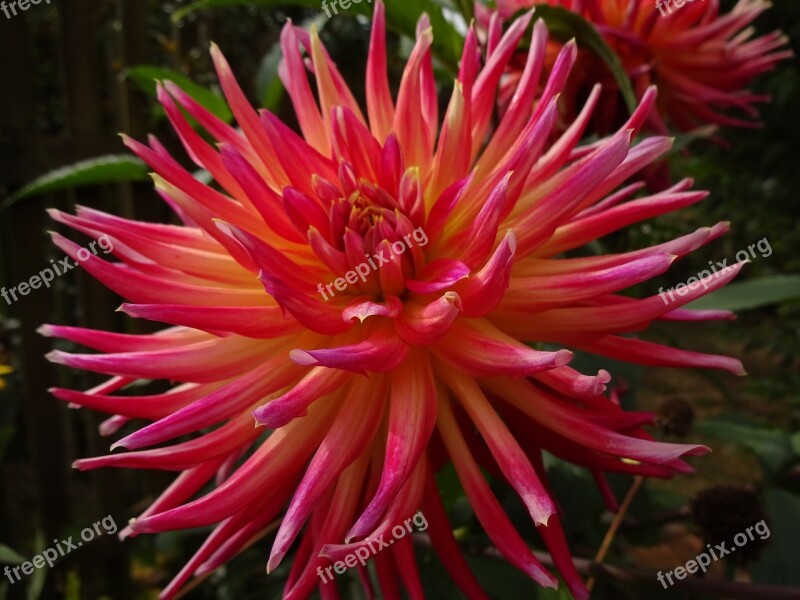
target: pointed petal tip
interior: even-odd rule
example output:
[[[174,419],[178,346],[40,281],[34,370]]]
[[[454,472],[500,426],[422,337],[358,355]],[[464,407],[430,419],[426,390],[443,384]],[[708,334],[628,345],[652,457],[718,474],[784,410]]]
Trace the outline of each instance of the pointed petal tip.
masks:
[[[557,366],[563,366],[569,363],[572,359],[574,355],[571,351],[563,349],[555,352],[554,363]]]
[[[290,352],[290,359],[297,364],[304,366],[313,366],[319,364],[317,360],[309,352],[299,349],[295,349]]]
[[[272,430],[276,430],[285,426],[295,419],[301,418],[307,416],[307,411],[297,412],[278,411],[275,407],[280,405],[275,405],[269,403],[258,408],[252,413],[256,421],[256,427],[265,427]]]
[[[685,455],[690,456],[702,456],[707,454],[712,453],[712,449],[710,447],[703,445],[692,445],[685,453]]]
[[[730,230],[731,226],[731,221],[722,221],[711,227],[712,231],[717,230],[725,231],[726,232]]]
[[[45,355],[46,360],[52,363],[58,364],[65,365],[66,363],[65,357],[63,352],[58,350],[53,350]]]
[[[269,574],[275,570],[279,566],[282,561],[283,557],[285,556],[285,552],[278,552],[271,555],[267,564],[266,569],[266,573]]]

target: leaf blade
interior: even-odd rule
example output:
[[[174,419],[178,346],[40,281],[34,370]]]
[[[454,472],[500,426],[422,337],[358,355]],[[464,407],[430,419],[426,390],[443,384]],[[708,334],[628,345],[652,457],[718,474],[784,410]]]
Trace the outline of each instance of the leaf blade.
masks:
[[[151,65],[140,65],[127,68],[126,77],[133,81],[143,92],[151,96],[156,97],[156,81],[172,81],[210,112],[227,123],[231,122],[233,118],[230,108],[224,98],[211,90],[195,82],[189,78],[173,70]]]
[[[4,209],[19,200],[46,193],[91,185],[97,185],[113,183],[143,181],[147,180],[149,170],[145,163],[137,158],[127,155],[106,155],[82,161],[53,170],[38,177],[24,186],[12,195],[2,207]]]
[[[629,78],[618,55],[605,41],[596,29],[586,20],[576,13],[560,7],[541,5],[535,8],[534,17],[543,19],[551,36],[566,42],[570,37],[574,37],[579,46],[591,51],[601,59],[609,69],[617,84],[628,109],[632,114],[638,105],[638,101]]]
[[[739,311],[750,310],[794,300],[800,299],[800,275],[781,275],[756,279],[728,285],[722,289],[712,293],[687,305],[688,309],[709,309]]]

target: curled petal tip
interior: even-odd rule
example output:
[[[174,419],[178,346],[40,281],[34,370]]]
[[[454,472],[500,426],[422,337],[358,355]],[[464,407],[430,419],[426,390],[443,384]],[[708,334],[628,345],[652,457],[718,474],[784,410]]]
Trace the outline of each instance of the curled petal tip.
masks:
[[[531,515],[534,521],[535,526],[540,526],[547,527],[550,519],[552,517],[556,514],[556,510],[552,510],[552,511],[544,513],[540,513],[535,516]]]
[[[52,337],[53,333],[53,329],[51,325],[47,324],[43,324],[38,328],[36,330],[37,333],[45,337]]]
[[[463,310],[462,309],[462,302],[460,297],[458,293],[450,291],[444,294],[445,300],[459,311]]]

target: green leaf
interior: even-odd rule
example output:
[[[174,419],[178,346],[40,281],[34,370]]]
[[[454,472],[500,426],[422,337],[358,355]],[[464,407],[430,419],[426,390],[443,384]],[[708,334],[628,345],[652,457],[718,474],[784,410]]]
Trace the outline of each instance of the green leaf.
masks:
[[[411,38],[415,38],[417,21],[422,13],[428,14],[433,32],[433,41],[432,48],[435,55],[455,72],[458,68],[464,44],[464,38],[456,29],[451,22],[446,19],[440,5],[431,0],[387,0],[386,5],[386,14],[387,26],[397,32]]]
[[[606,528],[600,518],[605,509],[605,505],[589,470],[561,459],[547,452],[543,452],[543,459],[553,496],[558,498],[560,509],[571,516],[561,524],[569,541],[579,540],[591,546],[599,546],[605,533]]]
[[[474,0],[453,0],[456,7],[463,16],[466,23],[470,23],[475,17]]]
[[[35,569],[30,579],[26,592],[26,600],[38,600],[42,593],[48,570],[47,566]],[[41,554],[45,549],[45,543],[43,534],[41,530],[36,531],[34,547],[37,554]]]
[[[686,308],[695,309],[712,309],[738,311],[749,310],[794,300],[800,299],[800,276],[796,275],[789,276],[776,276],[752,280],[728,285],[722,289],[689,304]]]
[[[629,78],[618,55],[604,40],[594,27],[579,15],[564,8],[542,5],[535,8],[534,18],[543,18],[551,36],[562,41],[566,41],[574,37],[579,46],[592,52],[604,61],[616,81],[628,109],[632,113],[639,104]]]
[[[765,492],[766,507],[769,518],[769,527],[770,535],[767,539],[768,543],[761,557],[751,569],[755,583],[782,585],[800,585],[800,571],[797,567],[797,541],[800,537],[800,496],[781,489],[771,488]]]
[[[786,466],[798,458],[793,445],[791,436],[785,432],[756,425],[738,416],[730,415],[697,422],[694,426],[695,431],[705,434],[718,439],[734,443],[748,449],[756,455],[765,468],[771,475],[775,475]]]
[[[467,556],[466,559],[479,582],[490,598],[501,598],[505,600],[527,600],[538,598],[538,586],[532,580],[505,561],[494,558]]]
[[[15,551],[6,545],[0,544],[0,563],[7,564],[20,564],[26,561],[26,559]]]
[[[698,141],[707,141],[711,139],[714,134],[719,130],[718,126],[712,125],[705,125],[688,132],[675,134],[675,140],[669,151],[669,156],[678,155],[689,148]]]
[[[145,163],[137,158],[126,155],[106,155],[65,166],[45,174],[28,183],[9,198],[4,205],[4,209],[21,199],[45,193],[85,186],[124,182],[142,181],[147,180],[149,170]]]
[[[259,101],[259,105],[273,112],[277,111],[286,91],[278,75],[278,68],[282,57],[281,46],[277,42],[263,57],[256,76],[256,93]]]
[[[134,82],[142,91],[151,96],[156,97],[156,81],[171,81],[176,84],[200,104],[220,119],[229,124],[232,120],[232,114],[225,99],[220,95],[197,83],[185,76],[172,70],[150,65],[141,65],[128,68],[125,75]]]
[[[441,5],[432,0],[386,0],[387,26],[398,33],[414,38],[418,19],[424,11],[428,14],[434,34],[433,49],[438,58],[452,69],[456,71],[465,39],[445,17]],[[322,7],[322,0],[199,0],[173,13],[172,18],[175,22],[198,10],[246,5],[256,5],[276,7],[299,7],[317,10],[326,15]],[[374,4],[368,0],[361,0],[357,3],[353,0],[349,8],[345,10],[341,8],[341,0],[337,0],[338,15],[360,15],[371,16]],[[336,17],[331,8],[331,19]],[[329,6],[334,4],[333,0],[328,0]]]
[[[35,570],[31,577],[27,590],[26,596],[26,600],[38,600],[42,594],[48,570],[46,566]]]

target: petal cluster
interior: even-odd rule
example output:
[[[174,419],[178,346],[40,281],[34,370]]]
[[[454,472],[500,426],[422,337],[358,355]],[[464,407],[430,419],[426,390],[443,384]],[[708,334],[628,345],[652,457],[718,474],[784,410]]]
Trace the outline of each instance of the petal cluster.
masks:
[[[684,132],[708,124],[737,127],[756,127],[758,115],[757,104],[769,99],[746,89],[754,78],[773,69],[777,62],[791,56],[786,36],[777,31],[761,36],[756,35],[752,24],[771,4],[766,0],[739,0],[730,12],[722,13],[719,0],[688,0],[679,7],[670,0],[497,0],[498,16],[507,19],[518,10],[544,4],[560,6],[580,14],[595,26],[604,39],[618,54],[638,96],[642,95],[650,85],[657,85],[659,90],[657,109],[647,118],[650,130],[663,133],[670,127]],[[595,55],[583,54],[566,94],[569,114],[574,115],[579,108],[574,102],[586,95],[598,79],[603,81],[606,91],[592,123],[599,131],[607,132],[624,120],[626,108],[608,69]],[[484,21],[489,23],[489,16],[484,13]],[[511,71],[510,81],[517,79]]]
[[[657,294],[638,300],[620,292],[666,272],[672,262],[724,234],[727,224],[704,228],[667,243],[623,254],[564,259],[563,254],[632,224],[696,203],[705,197],[685,180],[658,194],[643,194],[635,175],[670,149],[671,139],[655,137],[632,143],[657,98],[648,88],[636,113],[618,130],[587,145],[578,143],[600,96],[595,88],[573,125],[559,133],[555,106],[578,56],[574,43],[564,44],[547,78],[542,79],[549,34],[530,14],[512,23],[484,57],[471,29],[448,107],[440,119],[431,53],[432,32],[424,15],[396,97],[388,84],[383,5],[377,1],[366,78],[365,115],[316,34],[288,24],[283,31],[281,78],[294,104],[300,134],[271,113],[251,108],[218,48],[212,58],[238,127],[226,126],[171,82],[159,86],[159,97],[192,162],[214,175],[215,187],[200,182],[154,138],[125,143],[153,169],[156,190],[182,222],[178,225],[137,222],[80,206],[75,215],[51,210],[52,218],[86,235],[110,237],[116,263],[92,255],[81,264],[127,302],[120,309],[129,316],[169,325],[154,335],[130,335],[45,324],[40,333],[86,346],[94,353],[51,352],[50,361],[107,375],[105,383],[86,391],[53,389],[57,399],[113,415],[101,426],[105,435],[127,431],[111,448],[127,450],[76,462],[79,469],[114,467],[174,471],[175,482],[122,533],[126,536],[208,526],[214,531],[161,595],[173,598],[192,577],[208,574],[263,537],[273,535],[267,570],[294,556],[284,597],[335,596],[318,571],[368,544],[422,509],[430,525],[427,535],[453,579],[469,598],[486,598],[454,538],[433,476],[451,462],[486,534],[508,561],[545,587],[558,584],[509,520],[483,473],[513,486],[574,597],[588,597],[573,565],[542,463],[543,450],[591,470],[610,503],[604,472],[663,477],[692,470],[683,457],[705,453],[706,447],[658,443],[643,427],[654,420],[650,413],[626,412],[606,393],[610,373],[582,374],[569,366],[575,349],[645,365],[710,368],[742,373],[740,361],[670,348],[637,338],[652,322],[730,318],[727,312],[692,312],[683,305],[724,285],[740,271],[741,263],[667,306]],[[405,537],[375,557],[377,580],[385,597],[423,598],[410,536]],[[493,118],[500,81],[526,33],[530,33],[527,65],[500,121]],[[124,388],[141,379],[168,382],[165,393],[127,395]],[[80,246],[56,233],[54,243],[75,259]],[[188,114],[207,131],[204,137],[189,125]],[[358,267],[383,257],[368,273]],[[373,585],[359,566],[365,587]]]

